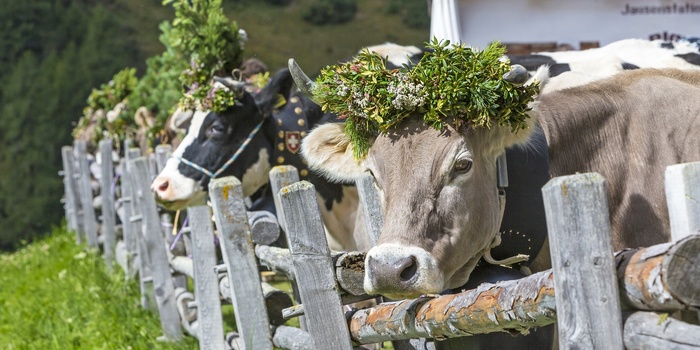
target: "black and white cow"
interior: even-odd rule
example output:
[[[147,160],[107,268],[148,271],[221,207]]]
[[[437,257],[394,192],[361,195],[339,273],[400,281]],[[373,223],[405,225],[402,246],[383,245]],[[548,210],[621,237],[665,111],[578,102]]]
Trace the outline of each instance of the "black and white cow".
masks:
[[[566,51],[544,52],[522,55],[507,55],[511,63],[524,66],[529,72],[535,72],[540,66],[549,66],[550,76],[557,77],[563,74],[564,78],[551,80],[549,85],[545,87],[544,93],[585,84],[608,77],[626,70],[645,68],[675,68],[687,70],[700,69],[700,46],[695,42],[684,40],[676,42],[671,42],[659,40],[625,39],[614,42],[602,47],[580,51]]]
[[[151,187],[159,204],[167,209],[182,209],[190,206],[204,204],[209,180],[236,153],[246,139],[250,138],[249,143],[234,162],[217,176],[234,176],[241,180],[244,195],[258,200],[250,210],[263,209],[274,210],[270,205],[271,195],[268,188],[268,173],[274,165],[294,165],[299,171],[300,179],[309,181],[315,185],[324,222],[329,235],[331,247],[335,249],[356,249],[352,236],[355,225],[358,196],[354,186],[330,182],[310,171],[298,153],[301,141],[312,127],[325,123],[338,121],[334,115],[323,113],[320,108],[301,93],[292,93],[293,81],[288,70],[284,69],[277,72],[268,84],[258,92],[246,91],[243,85],[230,81],[220,80],[220,88],[236,89],[238,96],[236,104],[225,112],[197,111],[192,114],[187,133],[160,174],[154,180]],[[398,67],[410,61],[411,57],[420,57],[423,51],[414,46],[404,46],[389,43],[368,48],[391,60],[389,64]],[[259,132],[253,132],[258,126]]]

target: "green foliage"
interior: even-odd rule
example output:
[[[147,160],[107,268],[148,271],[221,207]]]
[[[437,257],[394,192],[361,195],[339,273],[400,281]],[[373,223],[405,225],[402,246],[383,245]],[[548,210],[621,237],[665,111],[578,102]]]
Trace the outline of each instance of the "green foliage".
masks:
[[[125,68],[114,75],[114,77],[106,84],[102,84],[99,89],[93,89],[88,98],[87,102],[90,109],[95,110],[101,109],[106,110],[112,110],[118,103],[122,101],[133,92],[138,81],[135,68]]]
[[[322,102],[322,110],[338,113],[341,118],[346,118],[346,131],[353,141],[356,158],[364,157],[369,148],[372,138],[393,128],[410,115],[420,112],[426,124],[439,130],[448,122],[458,127],[464,123],[473,128],[490,128],[494,123],[500,126],[508,126],[514,132],[526,127],[527,112],[538,91],[538,83],[519,87],[503,80],[502,76],[510,70],[509,62],[501,61],[506,49],[499,43],[493,43],[483,51],[474,50],[463,45],[450,45],[448,41],[433,40],[427,47],[429,51],[416,66],[392,70],[386,70],[384,59],[377,54],[365,50],[350,62],[325,68],[317,79],[317,87],[314,92],[315,97]]]
[[[428,8],[424,0],[412,0],[405,2],[402,21],[406,26],[410,28],[423,29],[430,29],[430,17],[428,14]]]
[[[106,271],[104,261],[99,253],[74,244],[75,235],[62,229],[55,229],[50,237],[27,246],[14,253],[0,255],[0,306],[0,343],[3,349],[190,349],[196,348],[196,339],[189,337],[179,343],[160,342],[155,339],[163,333],[156,313],[142,309],[139,304],[140,296],[137,280],[127,280],[120,268],[114,265],[113,274]]]
[[[164,36],[169,46],[183,58],[190,62],[190,67],[180,73],[180,82],[189,89],[181,101],[181,105],[186,108],[195,108],[193,101],[201,101],[204,106],[213,105],[224,109],[233,104],[233,93],[226,91],[216,91],[208,82],[215,76],[226,76],[241,64],[243,51],[242,42],[236,22],[230,22],[224,14],[222,9],[220,0],[164,0],[165,5],[172,3],[176,11],[176,16],[172,23],[172,27],[164,26]],[[216,102],[225,104],[219,106]]]
[[[357,0],[318,0],[317,2],[311,5],[303,16],[303,19],[308,22],[317,25],[337,24],[345,23],[353,19],[357,11]]]
[[[430,28],[430,18],[428,10],[428,4],[423,0],[390,0],[386,8],[387,13],[392,14],[400,14],[402,18],[402,23],[409,28],[422,29],[426,29]]]
[[[10,55],[12,61],[0,68],[4,72],[0,79],[0,128],[0,154],[0,220],[3,228],[0,232],[0,250],[14,249],[21,240],[29,241],[49,231],[50,227],[60,221],[64,213],[60,200],[63,193],[63,183],[57,174],[62,165],[60,148],[71,143],[71,125],[81,113],[92,86],[105,81],[126,64],[139,57],[110,10],[101,6],[87,7],[79,2],[57,3],[49,0],[33,1],[31,6],[25,1],[9,0],[2,2],[4,6],[10,4],[10,9],[31,10],[27,13],[11,13],[11,17],[24,18],[32,23],[27,25],[28,39],[18,46],[20,51]],[[66,39],[58,35],[67,33],[74,36]],[[71,20],[70,25],[63,23],[64,18]]]
[[[235,22],[230,22],[223,13],[220,0],[164,0],[163,5],[172,5],[175,10],[175,18],[170,22],[164,22],[159,26],[162,32],[160,39],[166,49],[161,55],[147,59],[147,69],[142,79],[131,85],[127,94],[115,94],[108,84],[93,92],[89,98],[85,116],[74,132],[74,136],[93,123],[92,119],[97,118],[92,140],[96,143],[107,135],[122,142],[126,136],[135,134],[139,127],[134,120],[133,114],[139,107],[144,106],[155,115],[155,123],[147,133],[148,143],[152,146],[163,128],[167,119],[177,106],[179,99],[184,107],[194,108],[196,102],[206,106],[214,105],[227,107],[233,104],[233,94],[228,91],[220,91],[212,90],[209,82],[214,75],[224,75],[240,65],[242,54],[242,42]],[[120,102],[124,104],[118,119],[108,122],[104,115],[91,115],[100,109],[106,112],[114,108]],[[183,95],[182,86],[188,87],[188,91]],[[116,75],[113,81],[123,77]]]
[[[290,4],[292,0],[263,0],[267,3],[271,5],[278,6],[286,6]]]
[[[227,88],[222,89],[217,87],[210,83],[213,76],[206,68],[204,64],[193,58],[190,68],[185,70],[181,75],[181,79],[184,84],[190,88],[180,101],[180,107],[191,110],[201,109],[204,110],[211,110],[215,112],[222,112],[235,104],[235,99],[234,92]]]
[[[183,95],[179,77],[180,74],[187,66],[186,60],[178,59],[172,51],[166,51],[161,54],[150,58],[146,61],[147,67],[146,72],[139,81],[133,93],[128,98],[130,106],[144,106],[155,115],[155,123],[149,132],[149,140],[153,140],[165,126],[166,119],[174,112],[179,100]]]
[[[84,109],[84,113],[72,135],[77,138],[81,134],[91,132],[90,138],[95,145],[107,135],[119,145],[128,137],[134,137],[138,130],[134,117],[134,111],[130,109],[127,99],[135,90],[138,80],[135,68],[126,68],[116,73],[108,83],[101,85],[99,89],[93,89],[87,100],[88,106]]]

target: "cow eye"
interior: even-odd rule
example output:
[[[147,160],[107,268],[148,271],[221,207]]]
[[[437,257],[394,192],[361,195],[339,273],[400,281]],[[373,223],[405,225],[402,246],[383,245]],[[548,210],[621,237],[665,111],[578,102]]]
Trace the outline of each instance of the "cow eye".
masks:
[[[219,137],[223,136],[226,132],[226,129],[224,125],[216,122],[209,126],[206,133],[208,138],[209,137]]]
[[[469,171],[472,167],[473,162],[469,159],[465,158],[460,158],[455,161],[454,168],[455,171],[460,173],[464,173],[469,172]]]

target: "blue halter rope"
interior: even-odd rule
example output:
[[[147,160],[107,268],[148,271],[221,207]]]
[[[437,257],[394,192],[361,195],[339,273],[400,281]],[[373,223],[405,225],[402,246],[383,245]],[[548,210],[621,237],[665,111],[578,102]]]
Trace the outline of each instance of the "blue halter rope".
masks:
[[[214,173],[184,158],[178,156],[174,157],[183,163],[204,174],[208,176],[212,179],[216,178],[218,176],[226,170],[238,157],[245,149],[250,142],[260,129],[265,120],[264,118],[250,133],[247,138],[229,160],[219,169]]]

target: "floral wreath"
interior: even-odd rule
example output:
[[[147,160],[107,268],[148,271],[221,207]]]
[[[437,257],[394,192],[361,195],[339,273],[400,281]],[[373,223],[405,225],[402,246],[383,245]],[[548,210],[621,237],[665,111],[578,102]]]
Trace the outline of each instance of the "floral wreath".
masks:
[[[482,51],[444,41],[434,40],[427,44],[427,52],[416,65],[388,70],[382,57],[365,49],[352,61],[342,64],[328,66],[321,71],[313,91],[314,100],[319,102],[323,110],[333,112],[346,119],[346,131],[354,146],[355,157],[361,159],[366,155],[373,139],[381,133],[385,133],[413,113],[422,113],[425,124],[441,130],[447,122],[458,127],[463,124],[473,128],[490,128],[494,123],[500,126],[509,126],[513,133],[525,128],[530,105],[538,91],[538,82],[522,87],[502,79],[511,69],[509,61],[504,59],[505,47],[496,41]]]
[[[181,73],[180,79],[187,88],[187,90],[179,101],[179,106],[184,109],[189,110],[209,110],[216,113],[220,113],[235,105],[238,92],[220,84],[214,84],[214,72],[219,71],[224,62],[221,62],[213,68],[207,67],[195,55],[190,62],[190,67]],[[250,85],[254,89],[258,90],[266,85],[269,81],[269,72],[254,74],[246,85]],[[236,68],[230,76],[241,78],[239,73]]]

